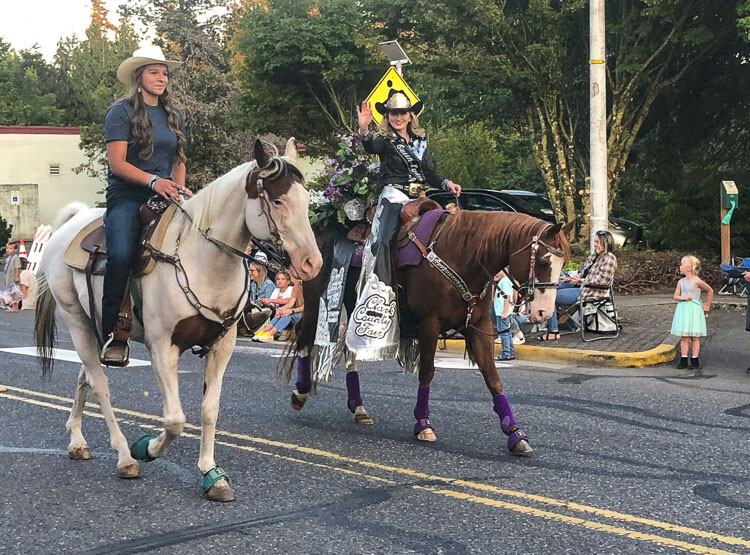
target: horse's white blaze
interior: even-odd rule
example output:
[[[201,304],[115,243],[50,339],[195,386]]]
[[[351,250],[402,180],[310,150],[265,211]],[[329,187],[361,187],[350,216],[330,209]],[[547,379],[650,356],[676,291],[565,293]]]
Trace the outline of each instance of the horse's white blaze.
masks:
[[[534,299],[529,305],[529,322],[533,323],[545,321],[550,318],[555,307],[556,289],[552,288],[547,288],[542,293],[540,289],[535,289]],[[565,258],[549,254],[551,266],[550,282],[555,284],[558,282]]]
[[[295,182],[287,193],[283,195],[285,207],[290,207],[283,221],[277,221],[280,236],[285,249],[290,255],[293,273],[302,280],[315,278],[322,265],[322,257],[317,247],[309,221],[308,208],[310,197],[309,193],[301,183]]]

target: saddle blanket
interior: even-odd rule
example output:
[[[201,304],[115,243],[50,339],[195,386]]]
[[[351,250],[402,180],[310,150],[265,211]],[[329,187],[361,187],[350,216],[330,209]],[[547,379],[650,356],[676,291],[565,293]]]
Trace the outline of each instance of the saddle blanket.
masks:
[[[427,246],[436,226],[447,211],[440,209],[435,209],[424,213],[414,230],[414,234],[423,245]],[[423,258],[422,253],[411,240],[405,246],[397,250],[395,258],[396,267],[401,268],[407,266],[417,266]]]

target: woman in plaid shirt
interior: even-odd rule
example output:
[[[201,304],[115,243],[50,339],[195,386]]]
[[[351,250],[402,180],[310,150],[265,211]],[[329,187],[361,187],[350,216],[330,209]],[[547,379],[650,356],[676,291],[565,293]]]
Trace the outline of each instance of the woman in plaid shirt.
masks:
[[[601,230],[596,233],[594,239],[594,252],[582,263],[576,276],[561,276],[556,298],[556,305],[570,306],[576,303],[579,298],[590,299],[596,299],[606,296],[612,283],[617,265],[617,260],[613,253],[614,241],[610,232]],[[539,341],[559,340],[559,334],[556,307],[547,323],[548,332],[539,337]]]

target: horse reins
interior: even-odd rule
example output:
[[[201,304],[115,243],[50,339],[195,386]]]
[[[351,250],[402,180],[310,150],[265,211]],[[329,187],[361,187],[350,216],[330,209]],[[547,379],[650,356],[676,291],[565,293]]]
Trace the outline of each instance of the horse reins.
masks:
[[[263,245],[256,238],[251,236],[251,241],[271,258],[274,262],[260,260],[239,250],[210,235],[210,228],[202,229],[195,223],[191,215],[174,199],[170,197],[169,201],[174,204],[194,229],[207,241],[228,254],[242,258],[245,277],[243,291],[234,307],[229,312],[230,316],[224,317],[214,308],[204,305],[190,287],[189,280],[178,252],[183,230],[182,226],[175,241],[174,254],[170,255],[157,249],[147,240],[143,245],[155,260],[168,263],[174,266],[177,281],[189,304],[203,317],[220,325],[222,331],[207,345],[201,345],[198,350],[192,350],[195,355],[205,356],[213,344],[224,336],[241,317],[249,289],[249,261],[260,264],[277,272],[283,269],[285,261],[281,255]],[[267,192],[263,186],[263,179],[277,179],[286,173],[285,164],[275,159],[268,165],[273,165],[273,169],[259,168],[256,181],[258,196],[261,202],[261,212],[266,218],[274,247],[280,248],[282,244],[278,228],[270,213],[270,205]],[[249,181],[254,171],[255,167],[248,176]]]

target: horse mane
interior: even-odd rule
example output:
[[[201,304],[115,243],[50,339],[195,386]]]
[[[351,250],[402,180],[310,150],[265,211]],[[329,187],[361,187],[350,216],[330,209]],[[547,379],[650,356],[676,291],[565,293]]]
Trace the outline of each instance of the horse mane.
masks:
[[[206,229],[222,212],[230,196],[235,193],[239,182],[241,181],[244,189],[244,181],[247,175],[256,165],[255,160],[236,167],[205,186],[189,199],[183,205],[193,218],[196,225],[201,229]]]
[[[463,258],[473,264],[481,264],[486,258],[488,251],[498,252],[502,245],[510,244],[510,240],[516,237],[532,236],[541,232],[549,223],[543,220],[521,213],[497,211],[480,211],[460,210],[447,217],[445,225],[440,235],[440,240],[453,246],[454,251],[462,253]],[[567,241],[561,234],[560,246],[567,261],[570,253]],[[525,245],[519,244],[515,248],[521,248]],[[508,256],[514,253],[508,252]]]
[[[243,190],[247,176],[257,165],[257,161],[250,161],[236,167],[205,186],[184,203],[184,207],[191,215],[199,228],[206,229],[220,216],[231,196],[237,192],[238,183],[241,182]],[[300,180],[304,184],[304,178],[301,172],[287,156],[278,156],[271,159],[279,162],[275,174],[270,178],[274,179],[285,176],[288,171]]]

